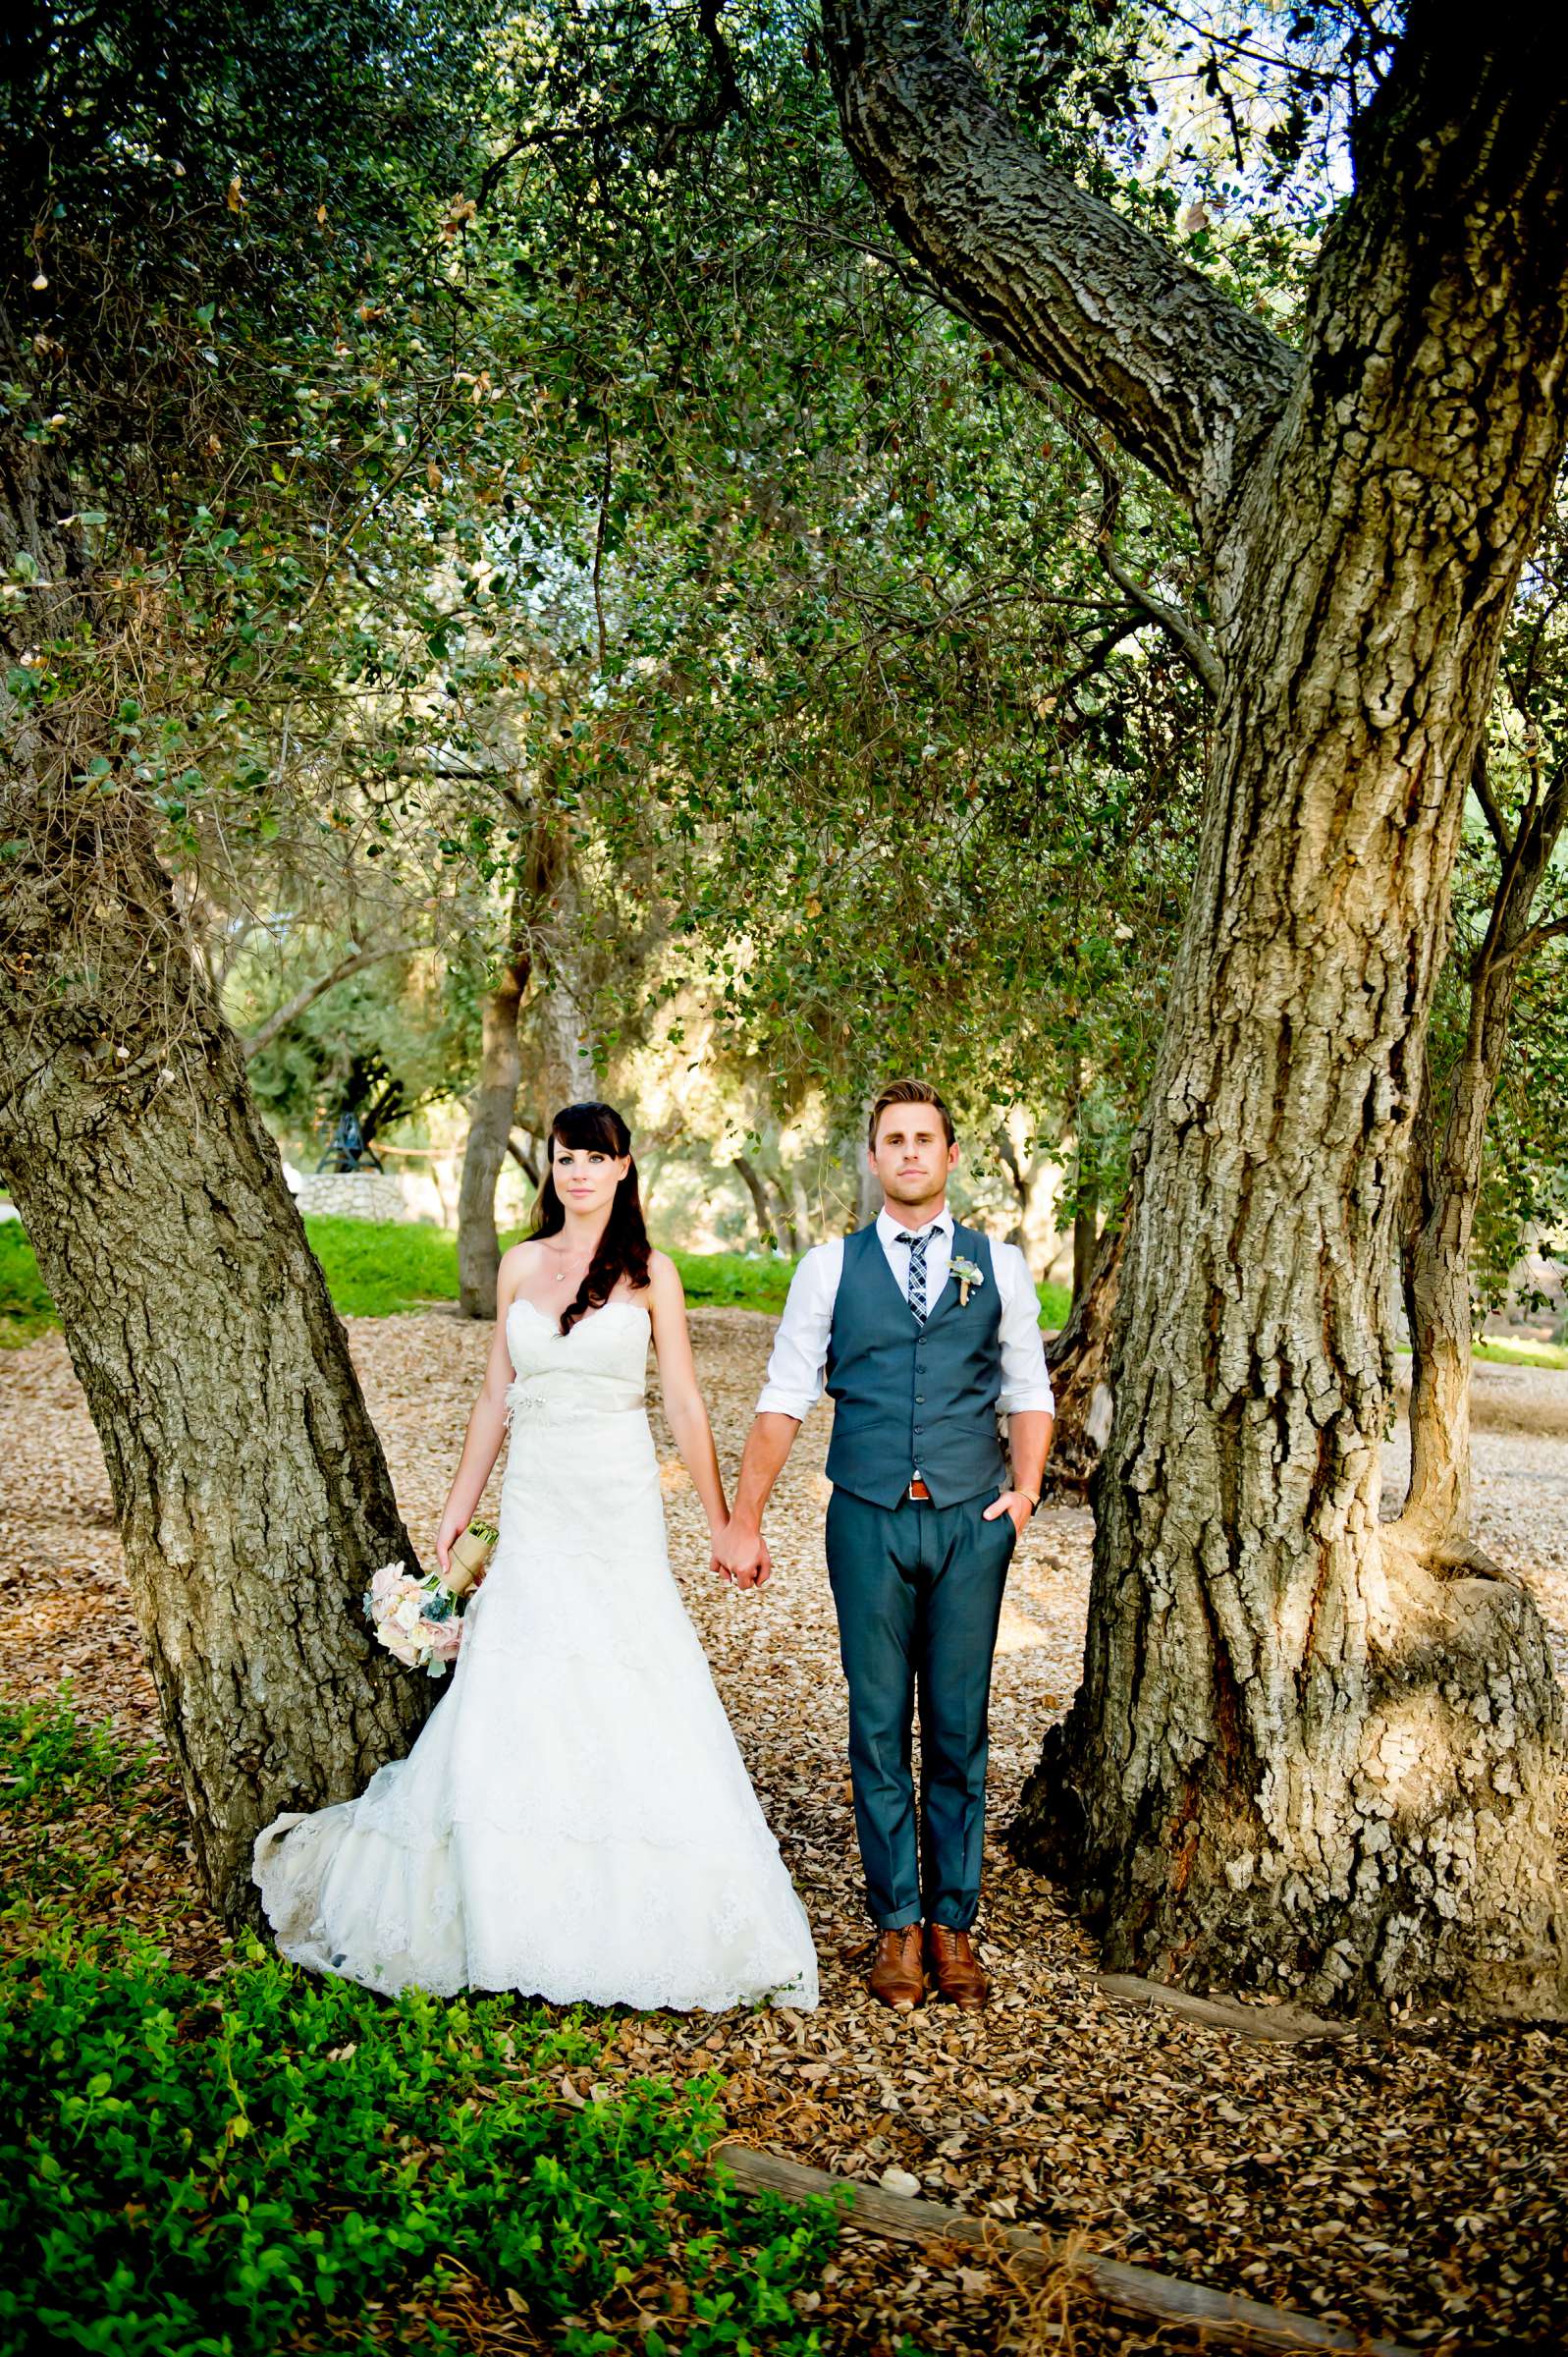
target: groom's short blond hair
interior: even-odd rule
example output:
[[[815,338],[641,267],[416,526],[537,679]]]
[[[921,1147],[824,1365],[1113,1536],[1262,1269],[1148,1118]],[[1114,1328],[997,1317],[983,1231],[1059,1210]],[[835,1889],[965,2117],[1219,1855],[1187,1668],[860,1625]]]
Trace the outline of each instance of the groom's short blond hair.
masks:
[[[882,1090],[872,1107],[868,1126],[868,1144],[874,1151],[880,1121],[885,1112],[896,1106],[930,1105],[940,1114],[948,1149],[956,1142],[953,1122],[946,1103],[934,1087],[917,1078],[905,1078],[891,1083]]]

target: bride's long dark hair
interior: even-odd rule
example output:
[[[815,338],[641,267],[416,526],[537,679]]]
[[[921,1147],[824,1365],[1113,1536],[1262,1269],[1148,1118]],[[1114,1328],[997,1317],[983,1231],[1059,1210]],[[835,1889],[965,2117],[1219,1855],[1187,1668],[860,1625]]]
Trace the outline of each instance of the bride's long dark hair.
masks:
[[[559,1324],[563,1335],[583,1317],[604,1305],[622,1276],[635,1290],[648,1285],[651,1247],[645,1227],[635,1161],[630,1159],[630,1133],[621,1114],[607,1103],[591,1102],[568,1106],[554,1116],[547,1144],[549,1163],[535,1208],[530,1234],[538,1239],[562,1233],[566,1214],[553,1180],[553,1145],[628,1159],[628,1169],[617,1187],[606,1226],[585,1278]]]

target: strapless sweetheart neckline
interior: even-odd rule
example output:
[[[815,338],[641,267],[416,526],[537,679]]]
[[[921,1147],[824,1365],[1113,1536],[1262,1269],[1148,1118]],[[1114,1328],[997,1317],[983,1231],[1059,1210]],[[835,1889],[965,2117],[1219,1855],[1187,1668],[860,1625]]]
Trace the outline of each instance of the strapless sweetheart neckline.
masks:
[[[614,1309],[629,1310],[651,1321],[651,1315],[645,1306],[639,1303],[622,1300],[606,1302],[600,1309],[588,1313],[565,1337],[561,1336],[558,1321],[525,1296],[517,1296],[510,1306],[509,1313],[518,1308],[527,1308],[562,1339],[568,1339],[571,1332],[576,1332]]]

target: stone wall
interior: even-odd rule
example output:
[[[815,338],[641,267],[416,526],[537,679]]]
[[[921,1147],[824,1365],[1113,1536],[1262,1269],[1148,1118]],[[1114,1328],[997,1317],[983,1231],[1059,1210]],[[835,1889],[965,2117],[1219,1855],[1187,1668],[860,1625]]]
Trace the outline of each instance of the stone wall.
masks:
[[[403,1180],[397,1175],[366,1170],[353,1173],[288,1174],[300,1213],[345,1217],[377,1222],[411,1222],[419,1216],[406,1199]]]

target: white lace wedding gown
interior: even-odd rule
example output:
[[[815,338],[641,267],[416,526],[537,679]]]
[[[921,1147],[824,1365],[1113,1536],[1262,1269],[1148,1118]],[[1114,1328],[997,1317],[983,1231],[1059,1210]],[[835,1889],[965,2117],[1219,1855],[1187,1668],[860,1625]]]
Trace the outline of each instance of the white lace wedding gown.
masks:
[[[720,2009],[768,1998],[807,2008],[818,2002],[816,1957],[807,1919],[760,1809],[669,1566],[658,1468],[643,1400],[650,1319],[640,1304],[614,1301],[563,1334],[543,1311],[519,1301],[508,1312],[507,1337],[516,1378],[507,1397],[513,1437],[503,1485],[499,1541],[485,1584],[471,1601],[453,1682],[405,1760],[380,1769],[358,1799],[278,1819],[255,1841],[254,1876],[282,1953],[320,1973],[343,1975],[390,1996],[409,1984],[446,1996],[469,1987],[625,2006]]]

